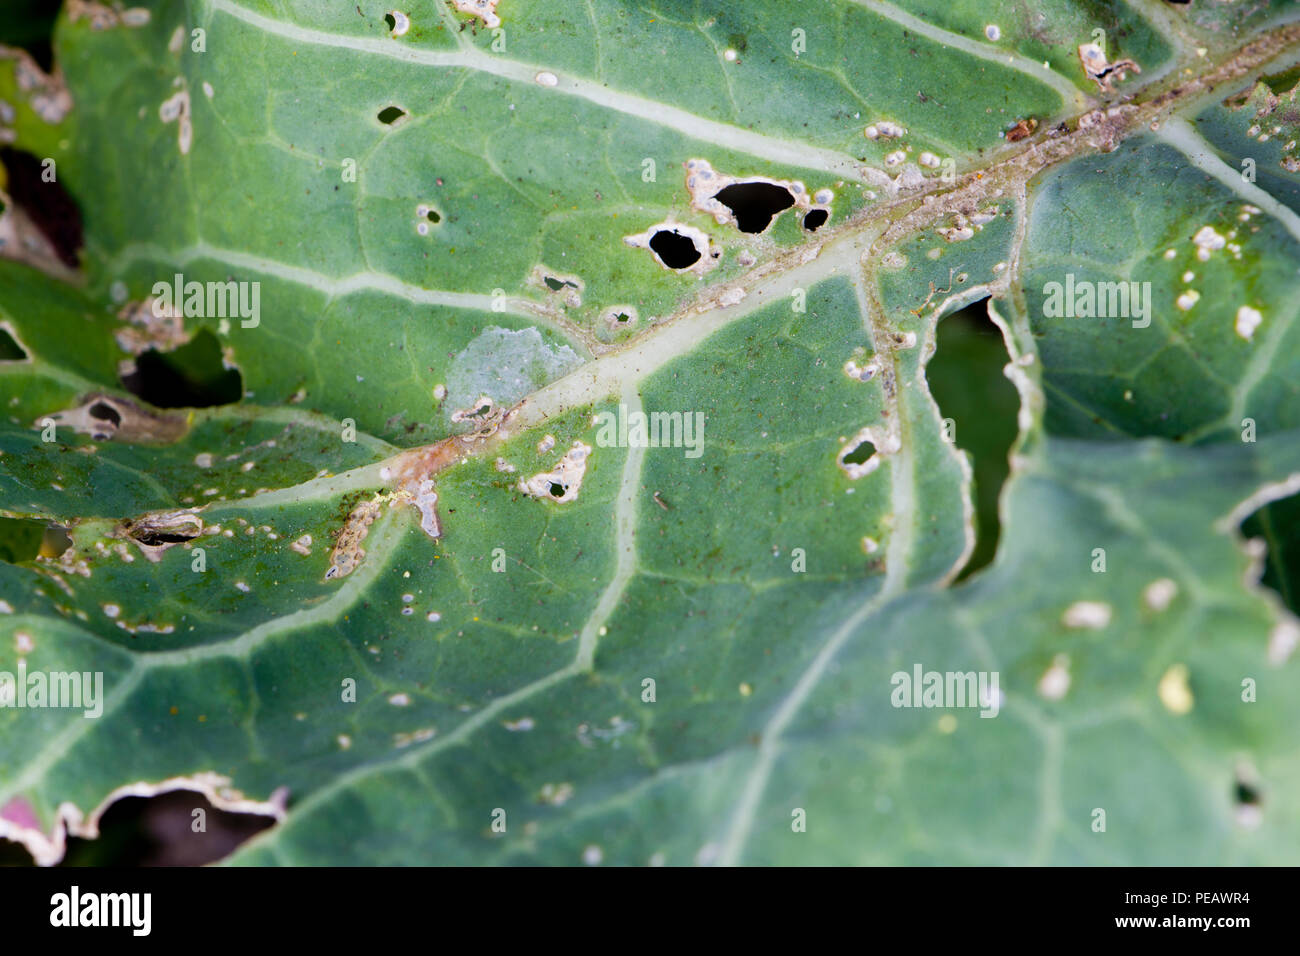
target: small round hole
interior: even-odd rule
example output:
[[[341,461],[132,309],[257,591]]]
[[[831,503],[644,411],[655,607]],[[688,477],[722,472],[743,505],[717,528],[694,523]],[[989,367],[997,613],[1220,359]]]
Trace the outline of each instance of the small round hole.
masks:
[[[803,219],[803,226],[806,230],[811,232],[816,230],[826,223],[829,218],[829,211],[824,209],[811,209],[805,215]]]

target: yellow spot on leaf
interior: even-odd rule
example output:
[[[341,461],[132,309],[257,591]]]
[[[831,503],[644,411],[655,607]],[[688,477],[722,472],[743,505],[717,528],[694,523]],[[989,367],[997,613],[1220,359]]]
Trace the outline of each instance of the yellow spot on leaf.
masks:
[[[1166,671],[1158,684],[1158,695],[1165,708],[1177,715],[1184,715],[1192,709],[1195,700],[1188,684],[1189,671],[1184,664],[1174,664]]]

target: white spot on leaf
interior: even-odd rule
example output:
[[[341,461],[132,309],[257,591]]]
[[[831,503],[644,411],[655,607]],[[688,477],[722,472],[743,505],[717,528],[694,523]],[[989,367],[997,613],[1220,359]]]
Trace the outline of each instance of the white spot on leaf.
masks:
[[[1177,715],[1184,715],[1193,708],[1194,698],[1188,683],[1189,672],[1184,664],[1173,664],[1163,675],[1158,686],[1158,696],[1167,710]]]
[[[1178,590],[1176,582],[1168,578],[1161,578],[1151,582],[1144,590],[1143,595],[1144,601],[1149,608],[1156,611],[1163,611],[1170,605],[1177,594]]]
[[[1100,629],[1106,627],[1110,622],[1112,614],[1111,606],[1103,602],[1083,600],[1076,602],[1068,607],[1062,617],[1062,622],[1066,627],[1074,629]]]
[[[1254,334],[1263,320],[1261,312],[1249,306],[1242,305],[1238,310],[1235,322],[1235,330],[1237,335],[1248,341],[1252,340]]]
[[[1069,672],[1069,658],[1063,654],[1059,654],[1054,658],[1052,663],[1040,678],[1037,687],[1038,693],[1046,699],[1051,700],[1061,700],[1068,691],[1071,683],[1071,676]]]

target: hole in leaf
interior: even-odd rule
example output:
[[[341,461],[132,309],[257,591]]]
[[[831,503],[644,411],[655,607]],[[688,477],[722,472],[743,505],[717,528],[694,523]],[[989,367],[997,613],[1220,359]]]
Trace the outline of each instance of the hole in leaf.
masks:
[[[22,361],[28,358],[27,354],[11,334],[4,329],[0,327],[0,361]]]
[[[94,404],[87,410],[89,415],[101,421],[109,422],[115,427],[120,426],[122,418],[120,414],[115,408],[103,401],[99,401]]]
[[[54,24],[60,9],[63,5],[62,0],[5,0],[5,16],[0,17],[0,44],[24,49],[29,53],[44,72],[48,73],[52,70],[53,58],[51,43]]]
[[[431,208],[428,210],[426,218],[431,222],[435,224],[441,222],[441,215],[435,210]]]
[[[1295,66],[1280,73],[1262,76],[1261,79],[1275,95],[1281,96],[1290,93],[1300,82],[1300,66]]]
[[[625,312],[620,312],[615,315],[615,320],[620,323],[625,323],[630,320],[630,316]]]
[[[550,276],[546,276],[543,281],[551,291],[558,291],[566,287],[577,288],[576,284],[572,281],[562,280]]]
[[[378,113],[377,117],[380,122],[386,125],[391,125],[406,115],[406,111],[396,106],[390,106],[383,109]]]
[[[78,268],[78,254],[83,244],[83,235],[81,215],[78,207],[56,178],[50,178],[55,169],[47,166],[45,161],[29,153],[4,146],[0,151],[0,159],[7,173],[7,190],[15,205],[22,210],[51,244],[60,260],[70,268]]]
[[[565,490],[564,486],[556,482],[552,482],[549,487],[549,492],[552,497],[559,498],[565,494]]]
[[[50,524],[45,527],[41,542],[40,549],[41,556],[48,558],[57,558],[72,546],[72,539],[65,528],[56,524]]]
[[[0,518],[0,561],[16,564],[32,561],[40,554],[45,531],[45,522],[25,519]]]
[[[69,839],[67,855],[60,866],[200,866],[226,858],[246,841],[275,824],[273,817],[250,813],[233,813],[213,807],[201,793],[180,790],[149,797],[126,797],[110,805],[100,822],[97,840]],[[199,818],[204,822],[201,830],[194,827]]]
[[[731,183],[712,197],[727,206],[735,217],[739,231],[750,233],[761,233],[767,228],[776,214],[794,205],[794,197],[787,188],[770,183],[761,182]]]
[[[390,31],[396,27],[396,18],[390,13],[384,15],[384,20]]]
[[[73,542],[64,527],[32,519],[20,519],[0,518],[0,561],[16,564],[35,560],[38,556],[48,558],[58,558]]]
[[[206,407],[237,402],[242,395],[242,378],[238,370],[224,367],[219,340],[209,329],[200,329],[189,342],[163,354],[151,348],[137,357],[135,372],[122,377],[123,385],[135,395],[157,408]],[[108,412],[115,416],[116,412],[104,405]],[[93,407],[90,413],[98,415]]]
[[[178,520],[176,516],[160,516],[124,520],[120,527],[131,538],[143,546],[156,548],[187,542],[199,536],[202,531],[202,524],[196,520],[192,521]]]
[[[875,446],[868,440],[863,440],[842,459],[843,463],[847,465],[861,465],[866,463],[875,453]]]
[[[1232,785],[1232,798],[1235,805],[1235,817],[1238,824],[1249,829],[1257,827],[1262,821],[1262,811],[1264,796],[1257,774],[1251,764],[1239,762],[1236,768]]]
[[[701,255],[693,240],[674,231],[661,230],[649,239],[649,247],[667,267],[675,269],[685,269],[699,261]]]
[[[815,231],[827,222],[829,218],[829,211],[824,209],[812,209],[803,217],[803,228],[808,231]]]
[[[1300,527],[1300,495],[1293,495],[1266,504],[1242,521],[1241,532],[1246,538],[1259,538],[1264,540],[1267,550],[1261,584],[1276,591],[1288,609],[1295,613],[1300,613],[1300,537],[1294,530]]]
[[[1000,331],[988,316],[987,297],[943,318],[938,325],[936,351],[925,372],[932,393],[945,419],[950,419],[956,445],[971,455],[973,470],[976,546],[959,580],[990,564],[995,555],[1000,532],[998,507],[1001,490],[1009,474],[1009,454],[1018,432],[1019,395],[1013,385],[1002,372],[1009,359]]]
[[[158,547],[163,545],[183,543],[193,539],[197,534],[192,534],[172,532],[165,532],[152,529],[146,529],[132,534],[133,538],[140,543],[152,547]]]

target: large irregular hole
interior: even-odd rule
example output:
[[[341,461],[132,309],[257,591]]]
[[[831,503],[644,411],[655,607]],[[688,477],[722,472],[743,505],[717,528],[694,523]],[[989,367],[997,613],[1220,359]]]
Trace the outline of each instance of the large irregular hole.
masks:
[[[1300,82],[1300,64],[1275,74],[1264,75],[1259,78],[1269,86],[1270,90],[1276,95],[1280,96],[1290,93]]]
[[[164,530],[151,528],[142,528],[131,531],[131,537],[141,544],[151,547],[160,547],[171,544],[180,544],[194,539],[198,534],[198,529],[191,530],[187,529]]]
[[[32,520],[0,517],[0,561],[17,564],[33,561],[40,555],[46,527],[44,522]]]
[[[9,361],[25,361],[28,357],[27,353],[8,331],[0,326],[0,362]]]
[[[396,106],[388,106],[380,111],[377,115],[378,120],[385,125],[391,125],[395,123],[406,115],[406,111]]]
[[[829,217],[829,211],[825,209],[817,208],[809,210],[805,215],[802,224],[804,229],[811,232],[815,231],[825,224]]]
[[[105,812],[99,823],[100,836],[97,840],[69,839],[67,855],[60,866],[201,866],[227,857],[252,837],[274,825],[274,817],[248,813],[234,813],[216,808],[199,792],[180,790],[149,797],[128,797],[117,801]]]
[[[56,178],[51,179],[45,161],[29,153],[6,146],[0,150],[0,159],[7,174],[7,191],[14,202],[49,241],[61,261],[70,268],[77,269],[79,262],[78,254],[83,244],[82,218],[78,207]]]
[[[170,352],[146,351],[137,356],[134,372],[122,376],[123,385],[131,392],[157,408],[207,407],[238,402],[242,395],[242,379],[239,370],[225,367],[219,341],[209,329],[201,329],[187,343]]]
[[[700,260],[701,254],[694,240],[675,231],[661,230],[650,238],[649,247],[668,268],[679,269],[688,268]]]
[[[5,15],[0,18],[0,45],[18,47],[28,52],[45,73],[50,73],[53,65],[52,38],[53,28],[59,12],[63,5],[63,0],[5,0]]]
[[[38,520],[28,519],[0,518],[0,561],[17,564],[33,561],[38,557],[57,558],[73,543],[64,527]]]
[[[956,446],[971,454],[973,471],[976,542],[974,551],[959,580],[988,565],[994,558],[1000,533],[998,506],[1001,490],[1009,474],[1009,453],[1018,433],[1019,396],[1014,386],[1002,372],[1009,359],[1000,331],[988,316],[988,299],[983,299],[941,319],[937,330],[937,350],[927,366],[926,375],[931,392],[945,419],[950,419]]]
[[[1267,549],[1261,583],[1277,592],[1288,609],[1300,615],[1300,534],[1295,534],[1295,529],[1300,528],[1300,495],[1293,495],[1268,503],[1242,521],[1241,530],[1244,537],[1262,539]]]
[[[712,197],[729,208],[736,219],[738,230],[748,233],[761,233],[768,227],[775,215],[794,205],[795,200],[789,189],[775,184],[763,182],[744,182],[729,184]]]

